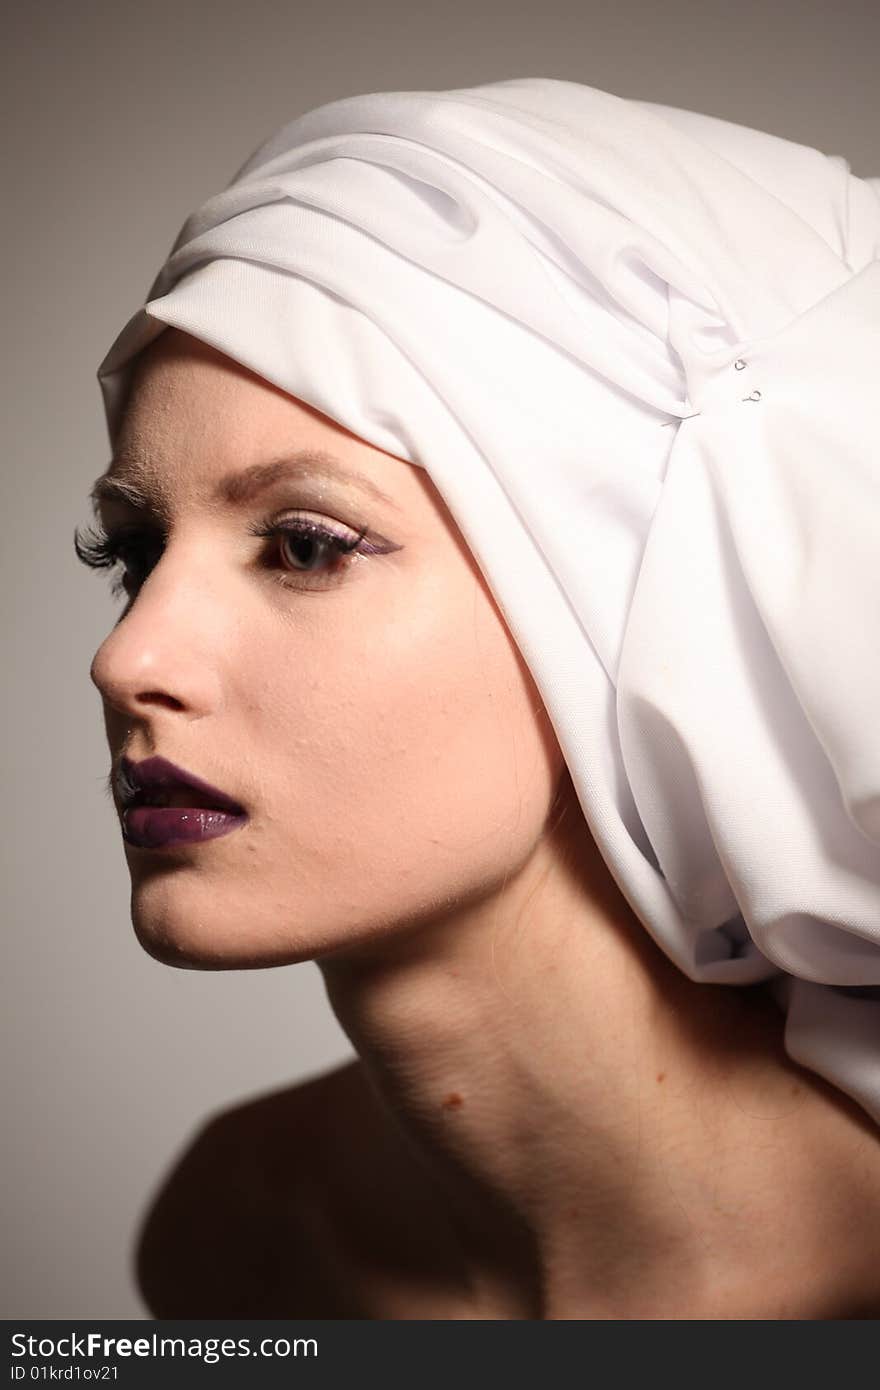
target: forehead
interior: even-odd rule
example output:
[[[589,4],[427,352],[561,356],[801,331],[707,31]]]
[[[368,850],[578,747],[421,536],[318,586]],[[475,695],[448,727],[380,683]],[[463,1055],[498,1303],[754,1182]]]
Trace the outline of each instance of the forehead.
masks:
[[[165,459],[177,461],[182,451],[192,458],[220,456],[225,451],[238,457],[245,442],[251,439],[259,450],[280,431],[293,425],[314,435],[330,427],[330,422],[242,364],[199,339],[174,328],[167,328],[133,361],[130,386],[117,437],[117,453],[137,462],[141,469],[160,468]]]

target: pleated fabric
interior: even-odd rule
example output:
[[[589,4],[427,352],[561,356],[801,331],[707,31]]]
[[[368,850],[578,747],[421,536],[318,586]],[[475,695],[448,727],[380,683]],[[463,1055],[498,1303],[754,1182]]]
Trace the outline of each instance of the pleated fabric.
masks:
[[[122,329],[97,371],[114,444],[136,355],[169,324],[200,338],[378,447],[428,471],[481,568],[545,701],[591,833],[625,898],[660,947],[691,980],[742,985],[768,980],[785,1012],[789,1055],[843,1089],[880,1124],[880,417],[880,179],[855,177],[845,158],[699,113],[628,99],[565,80],[524,78],[447,91],[373,93],[336,100],[295,118],[258,148],[227,187],[188,217],[143,304]]]

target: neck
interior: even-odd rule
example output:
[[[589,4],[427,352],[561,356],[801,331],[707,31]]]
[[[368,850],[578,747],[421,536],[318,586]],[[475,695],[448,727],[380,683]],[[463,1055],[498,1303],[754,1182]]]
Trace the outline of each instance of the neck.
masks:
[[[789,1060],[782,1047],[784,1016],[765,991],[692,984],[666,959],[628,909],[585,829],[569,785],[562,816],[520,873],[482,900],[381,944],[327,957],[320,962],[332,1005],[371,1082],[444,1195],[446,1213],[469,1270],[474,1301],[482,1316],[526,1318],[831,1318],[869,1315],[858,1310],[880,1301],[874,1254],[880,1234],[880,1150],[872,1123],[843,1096]]]

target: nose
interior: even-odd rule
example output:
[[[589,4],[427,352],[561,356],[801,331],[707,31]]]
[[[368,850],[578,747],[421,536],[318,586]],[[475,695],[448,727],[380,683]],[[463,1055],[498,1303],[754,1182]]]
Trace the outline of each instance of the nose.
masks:
[[[125,612],[97,650],[88,671],[107,708],[131,720],[163,708],[182,711],[190,717],[200,717],[217,707],[219,689],[217,658],[230,634],[216,586],[198,579],[199,562],[191,547],[188,561],[182,546],[174,557],[169,545]],[[202,554],[202,574],[211,573]]]

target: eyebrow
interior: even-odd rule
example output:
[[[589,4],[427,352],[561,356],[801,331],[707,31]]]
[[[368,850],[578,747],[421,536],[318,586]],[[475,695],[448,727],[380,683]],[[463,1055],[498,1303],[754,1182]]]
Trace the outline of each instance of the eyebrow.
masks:
[[[318,476],[335,482],[352,483],[375,499],[397,509],[397,504],[366,475],[353,470],[334,455],[322,449],[302,448],[251,465],[243,470],[226,473],[214,486],[211,500],[231,506],[245,506],[277,484],[299,477]],[[149,481],[148,469],[137,457],[119,456],[112,460],[107,472],[96,480],[90,492],[90,499],[96,512],[102,501],[121,501],[141,511],[164,516],[168,511],[167,505]]]

